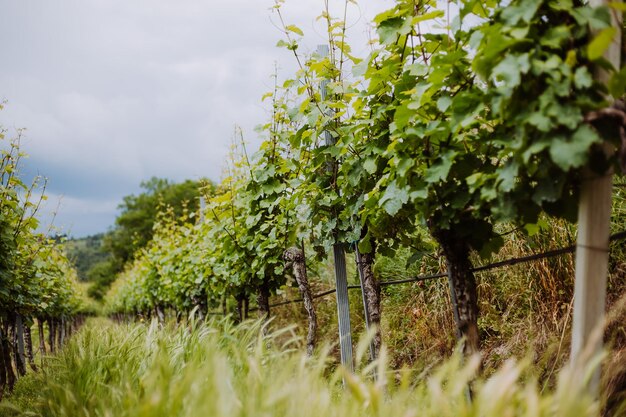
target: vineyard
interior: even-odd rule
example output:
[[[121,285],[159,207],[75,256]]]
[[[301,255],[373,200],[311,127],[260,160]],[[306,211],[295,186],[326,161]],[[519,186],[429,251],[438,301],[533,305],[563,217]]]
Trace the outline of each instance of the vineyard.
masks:
[[[25,375],[27,366],[37,369],[34,359],[31,327],[36,324],[40,354],[46,354],[45,327],[50,351],[54,353],[77,328],[87,312],[87,305],[81,299],[82,290],[78,287],[75,270],[65,255],[52,240],[41,233],[36,233],[37,223],[35,216],[40,203],[35,196],[40,179],[36,179],[29,185],[23,182],[19,175],[20,161],[25,155],[20,151],[18,138],[9,142],[5,150],[5,132],[0,132],[0,138],[3,142],[2,159],[0,164],[1,180],[0,222],[1,226],[0,245],[1,249],[0,324],[1,351],[0,360],[0,395],[13,389],[17,375]]]
[[[15,397],[35,395],[27,389],[46,385],[38,410],[44,415],[315,415],[323,414],[410,415],[618,415],[626,411],[626,367],[623,322],[626,288],[626,198],[622,173],[626,168],[626,74],[620,55],[622,3],[593,4],[571,0],[462,1],[445,5],[433,1],[397,0],[392,8],[377,15],[368,57],[354,56],[346,35],[345,17],[334,18],[327,7],[320,17],[327,25],[328,42],[311,53],[304,52],[304,32],[284,17],[281,0],[273,8],[285,37],[277,45],[291,52],[299,70],[285,81],[274,75],[274,89],[262,98],[272,111],[269,120],[256,131],[263,140],[258,150],[248,150],[242,132],[236,137],[220,183],[202,186],[200,209],[160,206],[149,241],[128,259],[97,309],[84,295],[72,265],[58,244],[37,231],[38,194],[45,198],[39,178],[30,186],[20,177],[21,142],[3,137],[1,174],[0,391],[8,394],[22,375]],[[600,382],[600,361],[611,366]],[[108,318],[90,319],[84,327],[86,316],[100,313]],[[608,346],[602,355],[602,329]],[[40,348],[33,349],[32,327]],[[610,312],[604,320],[606,296]]]

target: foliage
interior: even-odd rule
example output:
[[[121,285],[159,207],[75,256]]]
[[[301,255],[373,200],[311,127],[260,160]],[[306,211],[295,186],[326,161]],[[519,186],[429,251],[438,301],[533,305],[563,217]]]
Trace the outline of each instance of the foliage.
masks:
[[[19,165],[21,158],[25,156],[19,147],[19,130],[17,139],[5,143],[5,130],[0,130],[1,151],[0,170],[0,313],[3,317],[8,314],[20,314],[27,317],[52,317],[69,316],[78,311],[81,306],[76,285],[77,278],[75,270],[60,247],[53,240],[35,232],[38,225],[35,215],[44,194],[37,200],[34,196],[40,179],[38,178],[29,186],[20,178]]]
[[[199,206],[199,182],[188,180],[181,183],[173,183],[166,179],[154,177],[141,183],[141,187],[144,191],[138,195],[129,195],[125,197],[119,207],[121,213],[116,219],[116,228],[105,236],[104,244],[105,248],[114,258],[120,267],[126,262],[131,259],[136,251],[145,247],[152,238],[154,225],[161,207],[172,207],[176,216],[181,216],[187,210],[192,213],[197,211]]]
[[[289,337],[288,330],[263,336],[258,323],[234,327],[228,321],[160,329],[155,321],[148,325],[114,325],[100,321],[89,324],[55,359],[48,374],[38,376],[42,388],[29,410],[45,416],[68,416],[106,415],[125,416],[258,416],[271,414],[277,416],[361,415],[490,416],[514,415],[551,416],[589,416],[598,414],[598,404],[585,395],[583,370],[562,369],[555,389],[540,389],[525,363],[508,362],[497,372],[487,379],[474,381],[474,402],[467,402],[466,384],[474,378],[478,362],[473,360],[463,366],[458,354],[426,376],[405,371],[397,374],[388,371],[383,354],[380,360],[355,375],[344,373],[341,368],[329,372],[323,356],[312,361],[293,351],[293,339],[285,344],[281,340]],[[358,349],[361,360],[368,344],[365,339]],[[380,377],[373,381],[369,375],[374,366]],[[341,390],[341,378],[346,380],[346,391]]]
[[[473,249],[487,259],[505,243],[496,231],[498,222],[512,220],[531,234],[536,232],[540,212],[574,220],[581,169],[588,165],[602,173],[610,162],[599,151],[601,143],[619,145],[618,128],[612,120],[589,124],[587,115],[608,106],[607,91],[620,97],[620,71],[601,59],[613,33],[607,8],[593,8],[581,2],[524,0],[507,3],[462,1],[455,17],[433,1],[398,0],[392,8],[376,16],[374,22],[379,36],[369,57],[362,61],[352,56],[339,22],[328,18],[330,57],[311,56],[287,86],[298,86],[296,102],[288,114],[302,124],[290,144],[310,152],[310,162],[298,191],[313,232],[311,239],[328,251],[329,243],[358,243],[361,252],[387,252],[403,245],[423,250],[420,228],[426,228],[448,261],[457,321],[474,350],[478,346],[476,286],[468,256]],[[298,55],[300,42],[291,38],[302,33],[289,26],[283,26],[288,40],[280,44]],[[345,83],[342,71],[343,63],[354,63],[353,72],[362,83]],[[592,73],[603,67],[614,79],[607,84],[593,79]],[[323,131],[327,138],[324,144],[318,144]],[[328,81],[318,95],[316,86]]]
[[[110,255],[104,251],[102,246],[104,235],[105,234],[101,233],[81,238],[54,237],[56,241],[61,241],[68,256],[75,266],[80,281],[90,281],[94,279],[88,275],[89,269],[93,266],[101,262],[106,261]]]
[[[505,243],[501,234],[503,221],[531,236],[539,230],[541,212],[571,219],[582,166],[607,167],[595,150],[602,141],[615,142],[614,130],[586,123],[585,115],[608,105],[605,93],[620,95],[619,71],[600,59],[610,30],[607,10],[572,1],[517,0],[505,5],[495,2],[462,1],[456,14],[447,13],[434,1],[400,0],[373,20],[378,37],[371,44],[371,53],[364,59],[354,56],[346,40],[344,20],[331,17],[327,9],[320,18],[327,23],[330,48],[328,56],[301,54],[303,31],[282,21],[281,1],[275,7],[287,39],[278,43],[292,52],[300,66],[297,72],[266,95],[273,105],[270,120],[258,130],[264,140],[258,152],[249,159],[244,147],[236,152],[202,222],[179,227],[161,221],[151,232],[158,236],[123,274],[124,279],[107,298],[111,310],[148,312],[160,303],[177,310],[190,308],[188,283],[195,283],[201,302],[216,307],[227,296],[246,297],[257,291],[275,291],[287,282],[282,269],[282,253],[290,244],[308,242],[322,259],[333,244],[358,244],[360,251],[391,255],[400,248],[412,248],[409,264],[439,246],[450,263],[454,260],[466,274],[458,279],[468,282],[467,294],[475,293],[469,257],[471,251],[489,258]],[[614,76],[607,86],[595,80],[591,74],[601,66]],[[134,196],[125,202],[129,214],[144,200]],[[145,187],[159,189],[158,180]]]
[[[161,308],[170,307],[178,311],[189,311],[195,306],[202,306],[206,311],[208,281],[204,278],[211,275],[208,257],[201,254],[207,251],[206,240],[200,241],[201,235],[196,231],[203,226],[189,223],[190,219],[186,213],[181,217],[175,217],[173,209],[169,209],[160,214],[155,227],[155,235],[146,248],[139,251],[134,261],[129,263],[113,285],[107,298],[110,310],[149,314],[151,310],[158,306]]]
[[[588,164],[597,172],[606,172],[608,161],[597,144],[607,141],[619,146],[617,126],[608,119],[591,126],[585,119],[590,112],[610,105],[605,96],[610,85],[604,85],[592,76],[594,70],[605,66],[610,74],[620,75],[601,57],[609,43],[600,41],[616,29],[610,27],[610,10],[602,7],[594,9],[580,2],[519,1],[504,9],[495,9],[487,24],[481,25],[474,33],[477,51],[472,63],[472,68],[485,85],[484,103],[489,108],[490,142],[497,151],[495,155],[500,163],[495,172],[472,177],[473,187],[480,187],[498,218],[522,220],[524,224],[536,223],[541,209],[553,215],[575,220],[577,203],[577,190],[581,177],[580,169]],[[612,97],[620,97],[624,92],[611,88]]]
[[[167,180],[154,177],[149,180],[142,182],[141,186],[145,191],[138,195],[131,195],[124,197],[124,202],[118,207],[123,211],[116,219],[116,227],[104,235],[102,251],[105,255],[111,257],[100,262],[91,263],[86,274],[89,281],[94,281],[88,293],[97,300],[101,300],[120,272],[132,262],[135,257],[153,240],[154,234],[158,227],[158,219],[163,212],[168,211],[171,219],[181,224],[185,223],[187,216],[193,216],[198,212],[201,182],[207,193],[212,194],[213,184],[207,180],[198,181],[187,180],[181,183],[174,183]]]
[[[89,296],[97,300],[101,300],[108,289],[115,279],[119,271],[113,259],[107,259],[91,265],[87,273],[87,281],[91,283],[88,292]]]
[[[144,250],[139,251],[134,262],[122,275],[122,280],[106,298],[110,309],[147,313],[157,306],[174,308],[177,312],[188,311],[196,305],[206,312],[208,306],[216,306],[226,295],[241,299],[257,293],[265,298],[285,284],[282,255],[285,249],[294,242],[296,225],[294,204],[290,198],[297,182],[297,174],[293,173],[293,159],[284,145],[290,128],[285,104],[275,97],[272,118],[268,124],[258,129],[269,137],[249,160],[242,137],[241,145],[234,148],[227,175],[214,193],[212,186],[203,190],[207,199],[207,209],[201,214],[202,222],[193,224],[191,215],[175,221],[175,213],[172,209],[160,217],[154,228],[154,237]]]

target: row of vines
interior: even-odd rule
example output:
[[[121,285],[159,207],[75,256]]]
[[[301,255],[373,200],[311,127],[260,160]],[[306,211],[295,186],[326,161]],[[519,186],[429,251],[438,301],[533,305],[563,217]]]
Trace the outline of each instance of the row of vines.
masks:
[[[448,264],[451,294],[457,305],[455,316],[459,334],[465,337],[467,354],[479,350],[477,294],[470,253],[478,253],[486,259],[502,246],[501,225],[535,234],[541,214],[575,221],[583,166],[601,174],[624,161],[623,112],[619,100],[626,88],[626,71],[612,66],[602,56],[616,32],[611,25],[611,14],[622,14],[621,6],[593,8],[579,0],[514,0],[510,2],[467,0],[443,5],[433,0],[397,0],[394,6],[373,19],[377,35],[366,58],[354,56],[346,38],[345,17],[335,18],[326,10],[320,18],[327,23],[329,54],[302,54],[303,31],[298,27],[283,23],[285,37],[278,45],[292,51],[300,69],[289,80],[276,81],[274,90],[263,99],[271,102],[271,119],[257,130],[264,140],[258,151],[249,156],[241,139],[218,190],[208,198],[199,222],[192,213],[180,219],[164,212],[156,225],[154,240],[140,252],[118,279],[107,298],[110,312],[163,316],[165,310],[203,314],[222,305],[228,296],[237,300],[239,316],[245,316],[250,296],[256,296],[260,313],[269,315],[269,299],[294,274],[307,300],[305,252],[322,261],[337,243],[347,250],[358,251],[369,322],[375,325],[380,322],[380,288],[373,271],[377,255],[392,255],[397,248],[414,248],[416,253],[435,243]],[[611,74],[608,84],[598,82],[593,73],[601,67]],[[284,22],[280,0],[272,11]],[[311,331],[315,331],[315,311],[310,311]],[[376,350],[380,345],[380,334],[375,339]]]
[[[44,197],[45,185],[41,188],[41,178],[36,178],[31,184],[25,183],[20,171],[20,160],[26,156],[20,149],[21,130],[13,140],[6,137],[7,131],[0,128],[0,142],[1,146],[0,163],[0,400],[5,390],[12,390],[17,378],[25,374],[27,364],[36,369],[32,330],[36,327],[39,340],[39,354],[45,354],[49,348],[53,353],[76,328],[82,321],[86,308],[80,296],[75,269],[56,242],[37,231],[38,221],[35,216]]]

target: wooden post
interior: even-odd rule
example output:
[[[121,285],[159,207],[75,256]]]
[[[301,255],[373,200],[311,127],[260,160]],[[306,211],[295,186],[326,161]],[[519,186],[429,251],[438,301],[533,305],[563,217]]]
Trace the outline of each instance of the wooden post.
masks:
[[[609,244],[612,186],[613,175],[611,170],[602,175],[593,172],[589,169],[584,169],[578,215],[578,232],[576,254],[574,313],[572,328],[571,363],[585,361],[600,353],[602,348],[602,326],[605,310],[606,286],[608,267]],[[621,52],[621,12],[611,8],[612,25],[618,29],[612,43],[605,53],[605,57],[615,68],[619,69]],[[589,390],[596,398],[599,392],[600,369],[596,369],[590,382]],[[608,6],[609,2],[605,0],[590,0],[591,7]],[[597,79],[605,84],[608,80],[609,74],[600,70],[596,75]]]
[[[335,269],[337,306],[341,360],[341,364],[347,369],[352,372],[354,371],[351,332],[350,315],[347,282],[347,278],[345,254],[342,244],[336,243],[333,246],[333,250]],[[329,55],[329,49],[327,45],[318,45],[317,52],[321,58]],[[330,132],[326,131],[324,133],[325,144],[329,146],[334,144],[335,142]],[[326,80],[321,83],[321,97],[324,101],[327,95],[326,89],[328,82]],[[334,173],[334,163],[330,168]]]

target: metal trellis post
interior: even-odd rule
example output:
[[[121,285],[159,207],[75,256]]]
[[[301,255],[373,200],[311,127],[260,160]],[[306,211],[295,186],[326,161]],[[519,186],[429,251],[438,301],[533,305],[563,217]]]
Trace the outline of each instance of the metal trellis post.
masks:
[[[351,332],[350,315],[345,254],[342,245],[335,242],[333,246],[334,264],[335,268],[336,292],[338,319],[341,362],[344,367],[352,372],[354,372]],[[321,58],[329,55],[329,49],[327,45],[318,45],[317,52]],[[324,135],[325,145],[332,146],[335,142],[330,132],[325,130]],[[322,101],[326,99],[326,88],[329,81],[325,80],[320,85]],[[334,171],[334,164],[329,167]]]

